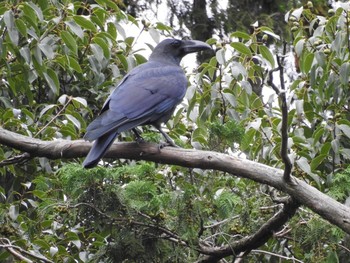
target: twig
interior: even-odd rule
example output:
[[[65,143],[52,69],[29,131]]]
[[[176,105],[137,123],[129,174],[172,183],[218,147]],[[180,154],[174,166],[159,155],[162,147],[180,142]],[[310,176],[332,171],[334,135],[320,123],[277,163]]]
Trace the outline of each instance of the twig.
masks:
[[[47,263],[54,263],[54,262],[44,257],[37,255],[35,255],[25,250],[18,246],[12,245],[11,241],[9,239],[5,238],[1,238],[0,241],[0,248],[4,248],[5,249],[10,253],[17,258],[26,262],[30,263],[35,262],[31,260],[23,255],[21,254],[24,254],[31,257],[44,262]]]
[[[289,257],[281,255],[267,251],[261,250],[254,250],[250,251],[253,253],[257,253],[257,254],[261,253],[273,256],[287,260],[289,260],[295,262],[304,263],[304,262],[293,257]]]
[[[19,155],[0,161],[0,167],[6,166],[9,165],[20,163],[20,164],[25,162],[32,158],[30,154],[28,153],[24,153]]]
[[[233,220],[237,218],[239,218],[239,216],[232,216],[234,217],[224,219],[224,220],[217,222],[216,222],[211,225],[204,226],[203,228],[207,229],[209,228],[213,228],[225,223],[231,220]]]
[[[74,98],[70,96],[68,96],[68,100],[63,106],[61,110],[59,110],[59,111],[48,123],[37,132],[34,136],[34,138],[36,137],[44,130],[59,116],[67,107],[72,100]]]
[[[272,87],[272,88],[276,93],[279,97],[281,104],[282,119],[281,130],[281,157],[283,162],[285,166],[284,170],[283,179],[285,182],[290,183],[292,182],[291,178],[292,164],[288,155],[288,108],[286,96],[286,90],[284,82],[284,69],[283,64],[286,51],[286,43],[284,43],[283,52],[283,56],[277,55],[276,56],[278,67],[269,71],[269,77],[267,81],[267,84]],[[273,83],[273,72],[277,72],[275,71],[279,71],[280,82],[281,90]]]

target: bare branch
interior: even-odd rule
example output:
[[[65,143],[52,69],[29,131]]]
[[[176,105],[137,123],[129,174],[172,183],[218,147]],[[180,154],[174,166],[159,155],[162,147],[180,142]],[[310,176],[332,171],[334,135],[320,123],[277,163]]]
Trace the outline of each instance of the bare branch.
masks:
[[[12,245],[11,241],[9,239],[5,238],[0,238],[0,248],[4,248],[5,249],[15,257],[25,262],[31,263],[35,261],[33,261],[23,255],[24,254],[37,260],[39,260],[46,263],[53,263],[53,261],[39,255],[36,255],[29,252],[25,250],[18,246]]]
[[[282,57],[278,55],[277,54],[277,59],[278,67],[280,75],[280,83],[282,91],[279,95],[281,102],[282,119],[281,132],[282,141],[281,144],[281,156],[282,160],[285,165],[283,177],[286,182],[291,183],[291,178],[292,164],[288,155],[288,108],[286,96],[286,91],[284,83],[284,67],[283,65],[284,57],[286,50],[286,43],[284,46],[283,55]]]
[[[139,160],[145,160],[164,164],[179,165],[183,167],[217,170],[248,179],[271,186],[291,196],[301,204],[306,206],[319,215],[333,224],[350,234],[350,208],[338,202],[309,185],[305,182],[294,177],[291,177],[294,184],[286,184],[283,178],[283,171],[272,167],[226,154],[208,151],[202,151],[169,147],[162,148],[159,152],[159,145],[152,143],[115,143],[106,154],[106,157],[115,159],[120,158]],[[86,156],[91,146],[91,143],[80,140],[71,141],[67,140],[53,141],[43,141],[14,133],[0,128],[0,144],[17,149],[24,152],[28,152],[32,157],[46,157],[50,159],[75,158]]]
[[[288,183],[293,183],[291,178],[292,164],[288,155],[288,108],[286,96],[286,90],[284,82],[284,65],[283,67],[285,52],[286,54],[286,43],[284,43],[283,52],[283,56],[276,55],[276,59],[277,61],[278,67],[269,71],[269,76],[267,80],[267,84],[272,87],[272,88],[276,93],[279,96],[282,115],[281,134],[281,157],[284,164],[285,165],[283,177],[284,181]],[[273,72],[279,71],[280,82],[281,90],[274,84],[273,79]]]
[[[256,253],[261,254],[261,253],[269,255],[280,258],[286,260],[290,261],[295,262],[303,263],[303,261],[299,260],[294,257],[289,257],[281,255],[267,251],[261,250],[252,250],[252,253]]]

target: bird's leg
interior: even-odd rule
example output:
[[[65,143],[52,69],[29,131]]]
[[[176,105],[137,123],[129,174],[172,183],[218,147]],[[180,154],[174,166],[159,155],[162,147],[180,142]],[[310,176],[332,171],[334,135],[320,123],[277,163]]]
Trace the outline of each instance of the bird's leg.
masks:
[[[174,143],[174,142],[169,136],[169,135],[162,130],[160,126],[159,127],[155,126],[163,136],[165,139],[167,144],[164,144],[160,145],[160,148],[162,148],[168,145],[172,146],[173,147],[180,147],[178,146]]]
[[[139,143],[143,143],[144,141],[144,140],[141,136],[137,129],[135,128],[132,129],[132,130],[134,133],[136,138],[136,142]]]

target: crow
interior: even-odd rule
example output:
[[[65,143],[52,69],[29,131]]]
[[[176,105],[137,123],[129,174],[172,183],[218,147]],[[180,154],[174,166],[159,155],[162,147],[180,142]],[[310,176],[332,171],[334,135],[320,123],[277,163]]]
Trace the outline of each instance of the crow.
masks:
[[[138,140],[143,140],[135,127],[145,125],[153,125],[164,137],[167,143],[173,146],[176,146],[169,136],[161,129],[161,124],[167,122],[171,117],[176,107],[182,100],[186,92],[187,86],[187,79],[180,65],[181,59],[187,54],[212,48],[207,44],[201,41],[191,40],[165,39],[156,46],[149,58],[149,61],[134,68],[124,77],[120,83],[109,96],[103,106],[99,116],[88,125],[84,139],[90,141],[94,141],[93,145],[83,163],[84,168],[91,168],[97,165],[100,160],[116,138],[120,133],[131,129],[135,134]]]

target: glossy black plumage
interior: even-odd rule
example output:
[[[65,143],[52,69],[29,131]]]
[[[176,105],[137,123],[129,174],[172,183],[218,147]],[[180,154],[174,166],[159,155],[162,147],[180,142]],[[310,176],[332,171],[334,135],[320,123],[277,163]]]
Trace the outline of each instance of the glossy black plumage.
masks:
[[[161,129],[161,124],[167,122],[173,113],[176,107],[182,100],[185,94],[187,87],[187,79],[182,69],[179,64],[183,56],[189,53],[195,52],[206,49],[210,49],[210,46],[203,42],[188,40],[166,39],[156,46],[151,55],[149,61],[135,68],[125,76],[121,82],[107,99],[102,108],[100,115],[87,127],[87,131],[84,137],[86,140],[95,141],[83,164],[84,168],[90,168],[96,166],[99,161],[111,145],[118,134],[124,131],[129,130],[141,125],[154,125],[163,135],[168,143],[172,144],[171,140]]]

